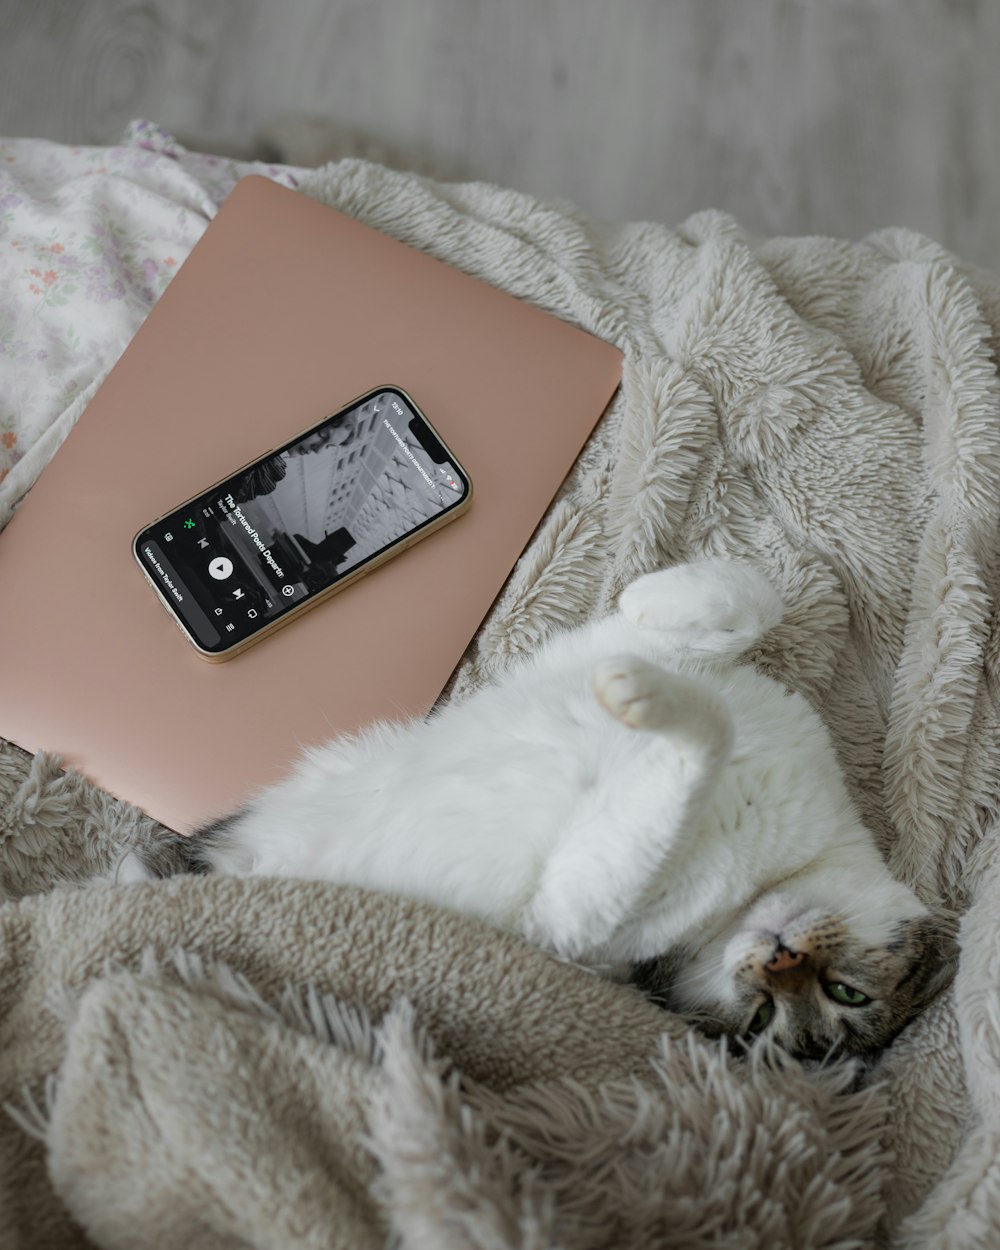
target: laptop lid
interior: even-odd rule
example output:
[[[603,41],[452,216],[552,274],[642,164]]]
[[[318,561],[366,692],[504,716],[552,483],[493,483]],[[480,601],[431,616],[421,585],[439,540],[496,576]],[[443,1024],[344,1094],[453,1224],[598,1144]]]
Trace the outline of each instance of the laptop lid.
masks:
[[[235,188],[0,538],[0,638],[4,639],[0,733],[26,749],[55,751],[103,787],[181,832],[240,806],[255,790],[280,778],[303,748],[377,720],[426,714],[440,693],[619,383],[622,357],[614,347],[300,194],[253,175]],[[209,664],[185,641],[143,578],[130,552],[132,536],[149,522],[361,394],[384,384],[398,384],[412,395],[469,473],[476,493],[468,513],[229,662]]]

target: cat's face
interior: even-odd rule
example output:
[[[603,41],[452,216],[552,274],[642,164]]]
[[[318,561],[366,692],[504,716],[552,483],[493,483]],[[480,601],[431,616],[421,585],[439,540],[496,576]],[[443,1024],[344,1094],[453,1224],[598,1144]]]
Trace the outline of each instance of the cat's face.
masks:
[[[633,968],[633,982],[660,1004],[691,1019],[700,1028],[713,1035],[726,1034],[752,1041],[765,1035],[797,1057],[819,1059],[838,1053],[865,1054],[881,1049],[952,979],[954,947],[928,915],[878,916],[876,933],[823,906],[802,906],[784,895],[766,897],[740,924],[696,951],[676,949]]]

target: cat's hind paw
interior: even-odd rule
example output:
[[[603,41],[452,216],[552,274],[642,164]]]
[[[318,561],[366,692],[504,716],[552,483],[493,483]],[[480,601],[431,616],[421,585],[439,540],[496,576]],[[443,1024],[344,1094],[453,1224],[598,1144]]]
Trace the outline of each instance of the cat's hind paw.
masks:
[[[685,688],[691,684],[636,655],[626,654],[603,659],[596,664],[593,675],[593,688],[599,702],[615,718],[631,728],[656,731],[671,727],[684,717],[690,694]]]
[[[592,678],[594,692],[601,705],[618,721],[630,728],[684,739],[708,752],[710,758],[723,756],[731,746],[732,724],[729,715],[709,686],[701,681],[670,672],[636,655],[626,654],[603,659],[595,665]]]
[[[633,655],[621,655],[598,661],[593,674],[593,686],[597,699],[608,712],[623,724],[636,729],[653,729],[660,728],[669,709],[662,706],[661,678],[664,672],[640,657]]]

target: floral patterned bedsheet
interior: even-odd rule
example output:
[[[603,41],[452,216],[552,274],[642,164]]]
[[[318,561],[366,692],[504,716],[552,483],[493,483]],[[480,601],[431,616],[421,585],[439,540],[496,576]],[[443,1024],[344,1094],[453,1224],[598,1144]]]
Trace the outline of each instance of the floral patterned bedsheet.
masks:
[[[81,147],[30,139],[0,140],[0,527],[63,439],[238,179],[256,172],[294,188],[302,170],[190,152],[154,123],[137,119],[129,125],[119,146]]]

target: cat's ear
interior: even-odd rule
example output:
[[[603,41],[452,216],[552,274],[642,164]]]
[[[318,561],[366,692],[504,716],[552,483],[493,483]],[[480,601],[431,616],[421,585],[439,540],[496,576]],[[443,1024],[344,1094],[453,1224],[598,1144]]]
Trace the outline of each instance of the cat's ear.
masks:
[[[957,971],[959,955],[959,947],[954,935],[954,925],[942,917],[924,916],[908,922],[902,940],[912,960],[912,965],[915,970],[906,982],[912,1011],[921,1010],[951,985]]]

